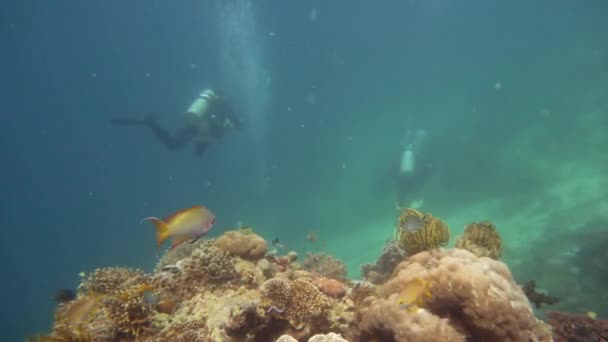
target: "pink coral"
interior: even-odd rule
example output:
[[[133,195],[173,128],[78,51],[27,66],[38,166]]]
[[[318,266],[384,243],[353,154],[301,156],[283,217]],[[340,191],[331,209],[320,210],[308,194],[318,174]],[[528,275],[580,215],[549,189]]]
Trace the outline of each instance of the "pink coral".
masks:
[[[390,280],[380,288],[380,295],[387,297],[394,294],[398,295],[404,290],[406,285],[416,279],[427,282],[431,285],[429,298],[425,298],[424,307],[437,316],[448,318],[453,326],[471,336],[474,340],[503,341],[541,340],[547,337],[547,331],[544,325],[534,317],[530,304],[521,289],[514,280],[508,268],[504,263],[487,258],[477,256],[465,250],[458,249],[436,250],[416,254],[406,261],[399,264]]]
[[[314,285],[322,292],[327,295],[334,298],[340,298],[345,295],[346,291],[346,286],[341,282],[334,279],[321,277],[322,278],[317,278],[313,280]]]

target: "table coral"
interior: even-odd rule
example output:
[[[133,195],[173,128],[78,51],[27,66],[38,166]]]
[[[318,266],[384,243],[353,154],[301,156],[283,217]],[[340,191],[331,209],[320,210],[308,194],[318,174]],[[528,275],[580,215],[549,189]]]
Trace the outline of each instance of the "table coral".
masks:
[[[425,298],[423,308],[440,317],[448,318],[454,327],[476,340],[506,341],[540,340],[548,336],[546,327],[534,317],[531,306],[522,290],[515,282],[508,268],[504,263],[487,258],[480,258],[465,250],[460,249],[438,250],[418,253],[398,266],[392,278],[380,288],[380,294],[384,297],[399,293],[406,284],[417,278],[427,282],[431,285],[429,298]]]
[[[458,239],[455,244],[455,247],[465,249],[480,257],[485,256],[494,259],[499,259],[502,254],[502,240],[496,229],[495,225],[488,221],[484,221],[482,222],[469,224],[465,229],[463,236]]]
[[[446,245],[449,241],[450,233],[448,226],[443,222],[430,214],[426,214],[410,208],[407,208],[402,210],[397,220],[397,226],[395,230],[395,239],[399,244],[409,255]],[[419,221],[421,226],[411,230],[407,223],[411,220]]]

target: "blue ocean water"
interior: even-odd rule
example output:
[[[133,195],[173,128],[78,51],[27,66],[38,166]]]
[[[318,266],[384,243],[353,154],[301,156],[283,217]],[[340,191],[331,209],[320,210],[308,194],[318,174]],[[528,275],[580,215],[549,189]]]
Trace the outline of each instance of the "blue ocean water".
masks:
[[[210,207],[219,218],[211,236],[245,223],[269,240],[278,237],[289,249],[325,251],[346,261],[351,277],[360,277],[359,264],[373,262],[393,231],[397,198],[393,172],[411,135],[420,132],[425,137],[414,147],[430,169],[409,199],[448,223],[456,236],[467,223],[490,219],[504,238],[505,260],[520,281],[535,278],[540,287],[563,298],[559,308],[608,315],[606,294],[601,291],[608,275],[600,254],[608,247],[608,153],[608,39],[607,4],[603,1],[461,1],[449,0],[292,2],[240,0],[128,1],[30,1],[0,3],[1,73],[0,148],[3,158],[0,181],[2,240],[2,340],[13,341],[51,328],[55,289],[77,286],[80,274],[107,265],[152,269],[157,259],[153,229],[138,222],[143,216],[161,216],[197,203]],[[111,118],[155,113],[164,126],[178,128],[187,105],[206,87],[216,88],[247,121],[246,127],[213,144],[201,159],[189,147],[169,152],[147,130],[111,126]],[[305,238],[312,231],[319,237],[315,245]]]

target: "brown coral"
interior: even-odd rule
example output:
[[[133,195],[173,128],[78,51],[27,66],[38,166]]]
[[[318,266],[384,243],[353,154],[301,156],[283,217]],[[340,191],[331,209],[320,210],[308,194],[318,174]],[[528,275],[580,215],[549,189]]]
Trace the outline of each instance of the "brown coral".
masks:
[[[444,246],[448,243],[450,236],[450,232],[448,226],[443,222],[430,214],[425,214],[411,208],[407,208],[402,210],[397,220],[397,226],[395,230],[395,239],[404,250],[410,255],[423,251],[439,247]],[[409,226],[412,221],[418,222],[415,226]]]
[[[112,267],[102,268],[97,269],[85,279],[82,285],[89,291],[98,294],[109,294],[117,291],[131,284],[141,282],[144,277],[144,273],[141,270],[135,269]]]
[[[259,260],[266,254],[268,247],[267,242],[262,238],[256,234],[252,233],[244,233],[241,231],[227,231],[216,240],[213,245],[215,247],[238,256],[244,259],[255,261]]]
[[[154,291],[149,283],[143,282],[129,287],[117,292],[115,295],[109,296],[104,300],[104,309],[109,317],[114,321],[116,329],[121,335],[138,337],[142,331],[150,330],[151,321],[151,315],[153,311],[153,307],[151,303],[146,303],[144,299],[144,293]]]
[[[172,291],[182,299],[188,299],[199,293],[205,289],[211,289],[221,286],[228,286],[233,282],[237,282],[239,278],[239,274],[236,268],[236,257],[229,253],[219,249],[213,246],[213,240],[206,240],[197,246],[197,248],[192,251],[191,255],[181,260],[177,271],[165,271],[157,273],[154,280],[160,288]]]
[[[302,263],[302,268],[307,271],[308,271],[317,276],[321,276],[335,279],[343,281],[347,281],[347,272],[346,265],[341,261],[333,256],[321,253],[308,253]]]
[[[502,240],[496,229],[495,225],[488,221],[484,221],[482,222],[469,224],[465,229],[463,236],[456,241],[455,247],[465,249],[480,257],[489,257],[493,259],[499,259],[502,254]]]
[[[504,263],[487,258],[480,258],[465,250],[459,249],[441,250],[437,249],[428,252],[418,253],[398,266],[393,276],[380,290],[380,294],[385,297],[394,294],[400,294],[406,285],[416,278],[431,284],[430,296],[424,300],[423,307],[439,317],[448,318],[454,327],[476,340],[493,341],[505,341],[540,340],[546,337],[546,330],[540,322],[536,320],[526,296],[515,282],[508,268]]]
[[[581,314],[575,314],[553,311],[547,312],[548,322],[553,328],[554,342],[576,342],[599,341],[608,341],[608,320],[603,320],[593,319],[587,315]]]
[[[374,264],[366,264],[361,267],[362,274],[365,280],[377,285],[385,282],[390,276],[397,265],[407,257],[407,253],[403,249],[396,240],[392,239],[387,241],[384,246],[380,256]]]
[[[318,323],[316,321],[323,318],[330,307],[330,301],[317,287],[307,280],[301,279],[292,280],[282,279],[271,279],[264,283],[261,292],[268,314],[277,314],[282,317],[286,317],[296,327],[308,323]]]
[[[364,341],[386,341],[407,342],[411,341],[430,342],[448,341],[453,342],[466,341],[465,336],[452,327],[447,319],[443,319],[425,310],[421,309],[417,312],[413,312],[403,309],[393,300],[378,299],[368,307],[362,310],[359,324],[360,334],[359,340]]]
[[[268,301],[268,307],[275,307],[277,312],[281,313],[291,304],[293,291],[292,290],[291,281],[284,279],[275,278],[267,281],[262,285],[261,289],[261,293],[263,297]]]
[[[358,282],[360,283],[356,283],[350,295],[355,306],[360,307],[368,297],[374,297],[377,291],[375,286],[373,284],[369,284],[362,282]]]

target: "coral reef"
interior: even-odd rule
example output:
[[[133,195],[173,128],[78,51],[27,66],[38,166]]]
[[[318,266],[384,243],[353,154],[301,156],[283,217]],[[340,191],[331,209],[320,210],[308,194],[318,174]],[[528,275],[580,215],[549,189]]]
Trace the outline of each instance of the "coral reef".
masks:
[[[447,318],[452,326],[464,335],[476,341],[514,341],[547,339],[549,334],[543,324],[534,317],[531,307],[524,293],[514,280],[506,264],[487,258],[480,258],[465,250],[459,249],[442,250],[436,249],[431,251],[416,254],[398,266],[392,278],[380,288],[379,293],[384,298],[397,298],[408,284],[418,279],[430,283],[430,295],[423,300],[422,308],[441,318]]]
[[[536,290],[536,285],[535,281],[531,280],[526,282],[521,287],[530,302],[534,304],[536,308],[541,308],[543,304],[552,305],[560,301],[557,297],[548,295],[544,293],[538,292]]]
[[[553,328],[554,342],[571,342],[608,341],[608,320],[600,320],[589,317],[589,315],[568,313],[555,311],[547,311],[548,322]]]
[[[266,254],[268,247],[267,241],[252,232],[246,232],[234,230],[225,233],[216,240],[213,245],[221,250],[234,254],[241,258],[254,261],[261,259]]]
[[[250,232],[239,230],[218,238],[203,240],[166,253],[152,273],[123,268],[101,268],[84,277],[75,298],[58,303],[52,332],[48,335],[35,337],[33,341],[121,341],[125,342],[146,341],[224,341],[231,342],[282,341],[524,341],[551,341],[548,325],[534,317],[530,303],[504,263],[485,257],[479,257],[467,250],[431,248],[444,239],[444,233],[426,235],[429,240],[413,240],[417,246],[432,249],[406,257],[404,250],[395,250],[396,241],[388,244],[375,269],[384,279],[381,285],[347,279],[345,266],[341,261],[325,254],[309,254],[300,267],[295,252],[285,255],[259,254],[256,241],[262,238]],[[556,334],[556,341],[575,341],[593,338],[598,341],[605,337],[606,323],[589,317],[569,316],[561,313],[549,315]],[[440,231],[448,228],[428,215],[416,214],[420,224]],[[249,247],[236,250],[229,246],[238,239]],[[233,241],[225,244],[216,241]]]
[[[449,241],[450,233],[448,226],[443,222],[430,214],[425,214],[411,208],[407,208],[402,210],[397,220],[397,226],[395,230],[395,239],[408,255],[413,255],[420,252],[446,245]]]
[[[466,341],[465,336],[450,325],[447,319],[441,318],[425,310],[421,310],[417,312],[411,312],[407,310],[403,310],[395,301],[383,299],[377,299],[369,306],[362,310],[359,325],[361,341],[394,341],[398,342],[417,341],[448,341],[453,342]]]
[[[341,261],[329,255],[321,253],[307,253],[306,258],[302,262],[302,268],[307,271],[308,271],[317,276],[341,280],[347,280],[347,272],[346,265]]]
[[[361,269],[364,279],[374,284],[382,284],[388,279],[397,265],[407,257],[407,253],[401,248],[396,240],[392,239],[386,242],[380,256],[374,264],[368,264],[362,265]]]
[[[482,222],[469,224],[465,229],[463,236],[458,239],[455,244],[455,247],[465,249],[480,257],[485,256],[494,259],[499,259],[502,254],[502,240],[496,229],[495,225],[488,221],[484,221]]]
[[[80,287],[97,294],[109,294],[117,291],[131,284],[138,283],[142,281],[144,274],[141,270],[115,267],[110,267],[106,268],[101,268],[97,269],[84,280]]]

